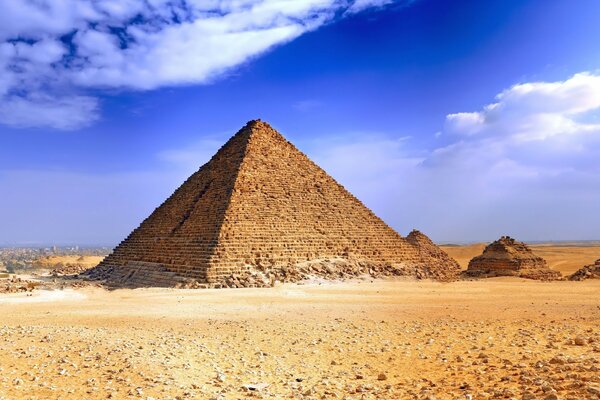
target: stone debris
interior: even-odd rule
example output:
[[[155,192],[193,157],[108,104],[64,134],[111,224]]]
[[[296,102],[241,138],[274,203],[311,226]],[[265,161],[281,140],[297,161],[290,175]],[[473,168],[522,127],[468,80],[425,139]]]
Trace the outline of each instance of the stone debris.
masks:
[[[176,284],[177,288],[195,289],[210,288],[245,288],[272,287],[277,283],[298,283],[322,279],[342,281],[352,279],[369,278],[376,279],[407,276],[414,275],[418,278],[432,277],[432,275],[423,273],[418,269],[403,264],[395,265],[383,265],[367,261],[360,261],[337,257],[338,258],[317,259],[300,263],[290,267],[247,266],[244,271],[226,276],[219,283],[206,283],[190,280],[186,280]],[[450,280],[450,277],[443,274],[436,274],[436,280]]]
[[[41,283],[25,279],[23,279],[12,275],[7,278],[0,279],[0,293],[12,293],[31,292],[35,290]]]
[[[373,277],[397,275],[448,281],[458,279],[459,265],[423,234],[415,230],[404,239],[350,193],[269,125],[259,120],[250,122],[226,143],[209,162],[200,168],[95,268],[83,274],[91,279],[102,280],[115,287],[241,287],[272,286],[275,281],[292,282],[316,276],[327,279],[335,279],[367,273]]]
[[[589,279],[600,279],[600,259],[597,259],[594,264],[588,265],[583,267],[570,276],[569,275],[569,280],[575,281],[579,281]]]
[[[265,389],[270,385],[266,383],[258,383],[256,384],[246,384],[242,386],[245,389],[249,391],[261,391]]]
[[[466,276],[477,277],[513,276],[524,278],[540,280],[557,280],[562,279],[560,272],[551,270],[544,259],[535,255],[527,245],[508,236],[504,236],[492,243],[485,248],[482,255],[473,258],[469,263]]]
[[[62,264],[55,267],[51,269],[50,274],[55,277],[72,276],[81,274],[92,268],[88,265],[75,263],[68,263],[66,264]]]

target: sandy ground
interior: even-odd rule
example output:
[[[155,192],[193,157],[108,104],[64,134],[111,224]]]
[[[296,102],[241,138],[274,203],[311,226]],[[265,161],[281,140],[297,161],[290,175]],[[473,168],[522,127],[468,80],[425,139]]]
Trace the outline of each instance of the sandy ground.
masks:
[[[182,290],[148,289],[107,291],[96,288],[0,295],[0,399],[238,399],[242,398],[369,399],[600,399],[600,281],[568,282],[540,282],[510,278],[493,279],[444,283],[424,281],[365,281],[302,285],[284,285],[269,289]],[[572,248],[538,248],[563,272],[593,255],[578,253]],[[465,259],[470,249],[461,249]]]
[[[73,264],[80,265],[88,267],[93,267],[99,264],[105,257],[99,256],[89,256],[67,255],[61,256],[48,256],[42,257],[34,261],[34,265],[38,267],[45,268],[51,268],[60,263],[65,264]]]
[[[271,289],[193,290],[154,289],[106,291],[98,289],[79,290],[37,301],[35,296],[49,296],[41,291],[28,298],[24,295],[2,296],[2,300],[24,298],[32,301],[3,303],[0,319],[0,396],[7,399],[122,398],[162,399],[181,398],[231,399],[252,397],[263,398],[433,399],[496,398],[598,398],[600,391],[600,281],[546,283],[504,278],[446,284],[414,281],[372,282],[296,286],[286,285]]]

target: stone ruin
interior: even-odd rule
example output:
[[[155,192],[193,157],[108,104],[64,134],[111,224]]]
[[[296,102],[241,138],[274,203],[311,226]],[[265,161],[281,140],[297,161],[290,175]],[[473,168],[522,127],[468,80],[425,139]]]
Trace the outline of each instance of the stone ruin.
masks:
[[[423,234],[414,231],[405,239],[387,225],[342,186],[270,126],[259,120],[250,122],[228,141],[210,160],[191,176],[101,263],[85,273],[85,277],[105,281],[108,285],[135,287],[163,286],[170,287],[239,287],[272,286],[275,281],[297,281],[315,276],[333,279],[368,274],[372,276],[408,276],[441,280],[456,280],[460,271],[459,265]]]
[[[595,263],[583,267],[570,276],[569,275],[569,280],[576,281],[580,281],[588,279],[600,279],[600,259],[595,261]]]
[[[484,249],[483,254],[473,258],[469,263],[466,276],[479,277],[513,276],[532,279],[545,280],[554,280],[561,279],[561,274],[557,271],[551,270],[544,259],[535,255],[527,245],[512,238],[507,236],[503,236],[498,240],[490,244]]]

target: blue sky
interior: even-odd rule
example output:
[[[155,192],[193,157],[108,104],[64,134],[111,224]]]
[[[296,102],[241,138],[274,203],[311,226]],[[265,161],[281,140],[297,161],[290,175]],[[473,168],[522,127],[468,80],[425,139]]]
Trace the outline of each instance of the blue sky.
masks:
[[[600,104],[600,3],[596,1],[424,0],[405,1],[263,0],[225,1],[48,0],[41,2],[9,0],[0,6],[0,244],[116,244],[247,121],[258,117],[271,123],[403,235],[417,227],[438,241],[485,241],[506,234],[525,240],[600,239]]]

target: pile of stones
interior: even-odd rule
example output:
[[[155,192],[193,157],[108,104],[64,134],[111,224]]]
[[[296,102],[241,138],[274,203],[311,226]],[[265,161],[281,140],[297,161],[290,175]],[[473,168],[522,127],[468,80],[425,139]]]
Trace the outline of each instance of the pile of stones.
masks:
[[[177,285],[176,287],[183,288],[252,288],[273,287],[276,282],[283,283],[297,283],[305,281],[324,280],[341,281],[360,278],[369,278],[376,279],[398,277],[414,276],[418,279],[427,279],[432,277],[426,265],[417,266],[405,264],[380,264],[365,260],[356,260],[338,257],[306,261],[292,266],[283,266],[247,265],[245,269],[221,278],[215,282],[209,283],[192,280]],[[449,276],[436,276],[437,280],[451,280],[455,275]],[[433,271],[438,270],[433,267]]]
[[[580,281],[588,279],[600,279],[600,259],[596,260],[594,264],[588,265],[583,267],[570,276],[569,279],[573,281]]]
[[[22,279],[14,276],[12,276],[6,279],[0,279],[0,292],[5,294],[12,293],[31,292],[36,289],[37,285],[38,287],[40,283]]]
[[[69,263],[65,264],[59,264],[52,269],[50,273],[53,276],[57,277],[77,275],[82,273],[90,269],[90,267],[82,264],[74,263]]]

